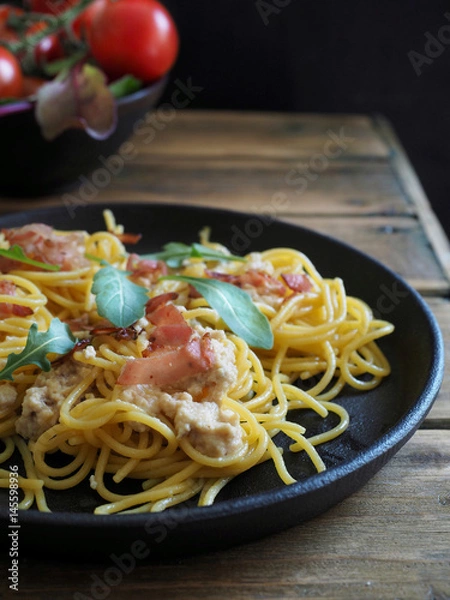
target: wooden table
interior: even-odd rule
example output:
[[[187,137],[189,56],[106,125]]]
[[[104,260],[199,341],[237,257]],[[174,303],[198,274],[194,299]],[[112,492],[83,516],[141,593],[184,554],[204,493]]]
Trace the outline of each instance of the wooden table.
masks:
[[[450,256],[448,242],[390,126],[380,117],[305,114],[299,115],[211,112],[192,111],[158,114],[152,142],[142,136],[131,139],[133,158],[122,163],[106,187],[99,171],[81,181],[75,191],[39,199],[1,200],[1,212],[58,204],[72,208],[91,201],[178,202],[265,213],[333,235],[371,254],[401,274],[425,296],[442,328],[447,349],[450,345]],[[295,598],[442,600],[450,598],[450,382],[446,375],[439,397],[422,427],[386,467],[360,491],[318,518],[266,539],[218,553],[139,566],[117,584],[102,589],[94,586],[110,565],[69,564],[46,561],[45,555],[20,558],[20,591],[7,593],[5,580],[9,561],[4,557],[0,563],[0,585],[6,587],[1,598],[45,599],[128,598],[208,599]],[[86,181],[97,183],[87,197]],[[273,203],[278,193],[285,201]]]

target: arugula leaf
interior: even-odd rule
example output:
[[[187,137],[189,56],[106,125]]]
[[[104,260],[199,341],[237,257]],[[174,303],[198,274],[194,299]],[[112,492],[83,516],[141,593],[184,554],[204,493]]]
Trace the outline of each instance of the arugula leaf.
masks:
[[[231,254],[227,254],[221,251],[217,251],[198,243],[193,243],[191,247],[191,256],[203,258],[207,260],[228,261],[233,261],[244,262],[247,260],[243,257]]]
[[[59,265],[55,265],[49,264],[34,260],[26,256],[23,250],[19,245],[15,244],[11,248],[7,249],[0,249],[0,256],[13,260],[38,267],[46,270],[53,271],[57,271],[61,268]]]
[[[109,88],[111,92],[116,99],[133,93],[137,91],[143,87],[142,81],[138,79],[131,75],[126,75],[121,78],[109,84]]]
[[[145,259],[153,259],[165,261],[168,266],[172,268],[179,268],[182,264],[184,260],[191,258],[202,258],[206,260],[227,261],[229,260],[245,262],[245,258],[215,250],[198,243],[194,243],[190,246],[179,242],[170,242],[163,246],[163,250],[159,252],[141,256]]]
[[[54,318],[51,322],[48,330],[44,332],[39,332],[36,322],[31,325],[25,347],[20,354],[10,354],[7,359],[6,365],[0,372],[0,379],[13,380],[13,373],[17,368],[28,365],[34,364],[46,371],[50,370],[51,364],[47,357],[47,353],[65,354],[73,348],[76,342],[67,324],[61,322],[58,318]]]
[[[145,305],[148,300],[147,290],[143,287],[135,284],[128,279],[129,272],[120,270],[110,265],[108,265],[99,270],[94,276],[93,281],[92,292],[96,295],[97,309],[99,314],[110,321],[115,327],[128,327],[143,316],[145,312]]]
[[[201,278],[179,275],[168,275],[161,278],[186,282],[191,285],[202,295],[212,308],[216,310],[224,321],[234,333],[246,341],[250,346],[265,349],[271,349],[273,345],[273,334],[267,317],[256,307],[247,293],[234,285],[218,280]]]
[[[108,266],[109,264],[106,260],[86,252],[84,255],[85,257],[86,258],[90,260],[98,263],[102,265],[103,266]]]
[[[141,258],[146,259],[153,259],[165,261],[169,267],[176,268],[180,267],[184,260],[191,257],[191,247],[183,243],[177,242],[169,242],[163,246],[163,251],[155,253],[143,255]]]

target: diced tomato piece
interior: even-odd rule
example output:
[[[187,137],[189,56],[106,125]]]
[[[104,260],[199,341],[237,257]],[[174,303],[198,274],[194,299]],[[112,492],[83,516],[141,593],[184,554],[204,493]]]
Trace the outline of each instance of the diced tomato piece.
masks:
[[[159,387],[174,384],[180,380],[209,370],[214,362],[214,353],[209,338],[205,336],[201,338],[196,338],[181,347],[167,349],[163,348],[155,350],[148,357],[126,361],[117,381],[118,385],[152,384]]]
[[[281,276],[285,282],[288,287],[295,292],[309,292],[312,288],[312,284],[307,275],[303,274],[282,274]]]

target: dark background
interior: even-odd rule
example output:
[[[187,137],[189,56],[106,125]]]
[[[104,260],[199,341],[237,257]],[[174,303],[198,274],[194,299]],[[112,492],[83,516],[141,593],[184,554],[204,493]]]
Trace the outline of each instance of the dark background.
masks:
[[[410,0],[380,2],[357,0],[336,1],[274,0],[163,0],[179,26],[182,50],[172,75],[184,80],[191,76],[192,83],[203,87],[189,108],[358,113],[380,113],[389,119],[408,154],[433,206],[446,231],[450,236],[450,148],[450,21],[444,15],[450,12],[450,2]],[[410,56],[411,51],[421,54],[427,62],[414,69]],[[445,24],[441,34],[444,43],[430,45],[427,35],[436,36]]]

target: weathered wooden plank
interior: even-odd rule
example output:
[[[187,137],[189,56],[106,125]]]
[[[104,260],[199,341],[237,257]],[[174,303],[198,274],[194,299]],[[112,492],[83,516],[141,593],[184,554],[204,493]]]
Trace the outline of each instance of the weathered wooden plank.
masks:
[[[391,161],[394,171],[404,190],[406,197],[409,197],[411,201],[414,205],[423,228],[431,245],[434,249],[443,268],[448,278],[450,279],[450,246],[449,241],[428,200],[419,180],[394,132],[385,119],[379,118],[375,121],[375,125],[381,136],[393,150]]]
[[[412,218],[381,217],[341,218],[328,218],[310,217],[306,215],[302,217],[291,217],[289,221],[329,235],[347,243],[377,259],[413,283],[422,280],[432,283],[425,291],[431,294],[435,285],[439,290],[448,289],[448,282],[419,222]]]
[[[404,215],[415,214],[415,205],[407,200],[388,163],[381,161],[332,161],[322,172],[311,170],[307,161],[280,160],[264,161],[260,159],[230,160],[191,158],[175,160],[170,157],[151,157],[139,155],[134,159],[117,168],[112,166],[109,170],[99,161],[98,166],[92,173],[81,175],[67,191],[36,198],[22,198],[7,202],[0,202],[0,213],[15,207],[21,210],[30,210],[37,206],[47,206],[65,202],[73,205],[107,201],[166,202],[218,207],[251,212],[280,210],[276,199],[283,196],[283,212],[289,211],[298,214],[335,215]]]
[[[387,157],[389,153],[389,147],[374,130],[372,119],[365,116],[338,114],[331,115],[311,114],[267,113],[219,111],[191,111],[173,112],[169,118],[158,112],[146,122],[140,122],[135,129],[136,133],[131,141],[139,151],[151,154],[178,156],[219,157],[226,159],[234,157],[298,158],[303,156],[320,155],[327,155],[365,156],[373,158]]]
[[[329,164],[324,171],[312,172],[305,161],[274,161],[264,163],[259,160],[232,161],[202,160],[165,161],[159,158],[141,163],[138,159],[125,166],[110,188],[99,190],[99,199],[106,197],[119,201],[126,194],[131,200],[185,203],[254,212],[278,209],[277,198],[283,196],[283,212],[294,212],[298,214],[356,215],[389,214],[414,214],[414,206],[407,202],[388,164],[376,162],[363,162],[353,163],[338,161]],[[79,190],[75,190],[74,194],[80,196]]]
[[[139,563],[127,573],[119,571],[115,578],[110,567],[118,567],[112,561],[100,564],[53,563],[43,556],[21,560],[20,591],[13,596],[21,599],[54,597],[63,600],[77,598],[98,598],[102,592],[112,599],[150,597],[155,600],[169,598],[173,600],[274,599],[307,597],[340,600],[391,600],[395,598],[444,600],[450,596],[449,562],[450,558],[450,437],[447,431],[419,431],[381,471],[362,489],[320,517],[269,538],[225,551],[151,564]],[[6,558],[1,558],[0,566],[6,565]],[[99,581],[105,583],[102,591]]]
[[[436,318],[442,333],[444,344],[444,349],[446,360],[446,366],[443,381],[440,392],[425,422],[424,426],[431,427],[441,424],[445,424],[450,428],[450,301],[446,298],[427,298],[427,302],[432,310]]]

